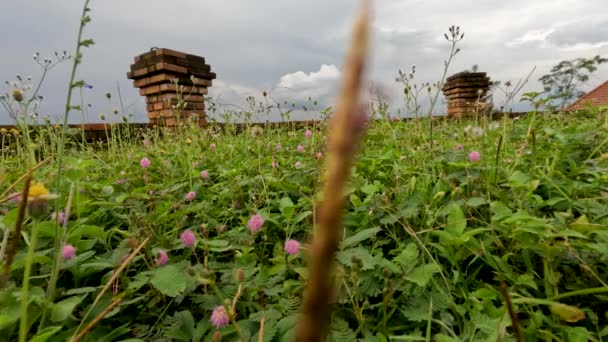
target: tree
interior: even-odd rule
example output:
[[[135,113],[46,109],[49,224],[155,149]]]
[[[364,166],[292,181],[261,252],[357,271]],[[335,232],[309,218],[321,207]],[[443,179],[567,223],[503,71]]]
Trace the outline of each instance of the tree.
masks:
[[[608,58],[603,58],[598,55],[590,59],[580,58],[562,61],[553,67],[550,73],[541,77],[539,80],[543,84],[545,92],[552,97],[555,105],[561,109],[570,104],[585,93],[579,88],[589,80],[589,75],[597,70],[598,66],[603,63],[608,62]]]

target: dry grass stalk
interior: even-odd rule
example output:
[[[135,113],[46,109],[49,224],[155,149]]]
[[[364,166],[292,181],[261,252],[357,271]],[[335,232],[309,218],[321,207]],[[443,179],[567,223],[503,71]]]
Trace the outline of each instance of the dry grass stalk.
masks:
[[[36,165],[28,172],[23,175],[19,178],[6,189],[5,190],[0,196],[0,203],[4,203],[10,199],[7,195],[11,190],[15,188],[17,184],[21,182],[29,176],[35,171],[41,167],[49,163],[52,160],[49,158],[47,159],[42,161]]]
[[[91,331],[94,326],[100,321],[120,303],[123,299],[124,298],[117,298],[109,305],[89,323],[79,334],[71,339],[70,342],[76,342],[83,338],[87,333]]]
[[[26,177],[25,185],[23,191],[15,224],[15,228],[11,234],[10,242],[6,252],[6,256],[3,273],[0,279],[0,287],[5,287],[8,281],[10,273],[10,269],[17,251],[17,246],[20,239],[22,226],[25,218],[29,191],[32,179],[32,170],[26,174]]]
[[[264,331],[265,321],[265,317],[262,317],[260,324],[260,326],[258,338],[258,342],[263,342],[264,340]]]
[[[329,148],[324,179],[323,202],[319,209],[316,231],[311,246],[310,274],[304,299],[302,316],[296,329],[296,340],[300,342],[320,341],[325,339],[330,322],[331,309],[329,304],[330,296],[333,290],[332,263],[335,253],[341,239],[341,222],[344,205],[343,191],[349,177],[358,141],[363,130],[364,120],[364,113],[359,105],[359,94],[368,46],[369,14],[370,6],[369,1],[365,1],[355,22],[351,48],[348,54],[344,68],[344,78],[341,93],[330,125]]]
[[[505,301],[511,321],[511,325],[517,342],[522,342],[524,341],[520,331],[516,312],[515,311],[509,294],[507,284],[503,281],[501,281],[500,286],[501,292]]]
[[[118,277],[122,271],[126,268],[135,257],[147,243],[151,239],[148,237],[143,240],[131,254],[125,259],[107,282],[101,291],[97,296],[92,304],[89,308],[93,308]],[[71,341],[76,341],[73,339],[83,334],[75,335],[80,329],[87,317],[90,310],[89,310],[82,320],[78,327],[75,331]],[[115,304],[113,302],[110,306]]]

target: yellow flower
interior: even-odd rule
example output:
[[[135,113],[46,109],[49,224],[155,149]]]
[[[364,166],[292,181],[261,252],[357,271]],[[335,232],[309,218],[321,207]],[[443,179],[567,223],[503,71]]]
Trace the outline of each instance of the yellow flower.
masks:
[[[51,194],[44,184],[40,183],[35,183],[30,186],[28,193],[28,207],[30,214],[35,217],[41,217],[47,214],[48,210],[48,200],[55,198],[57,198],[57,195]]]
[[[7,132],[6,128],[1,128],[0,131],[2,133],[6,133]]]
[[[192,142],[193,141],[189,138],[188,138],[184,141],[188,144],[191,144]]]
[[[30,198],[35,198],[47,195],[49,194],[49,190],[41,183],[36,183],[32,185],[31,185],[29,189],[28,196]]]

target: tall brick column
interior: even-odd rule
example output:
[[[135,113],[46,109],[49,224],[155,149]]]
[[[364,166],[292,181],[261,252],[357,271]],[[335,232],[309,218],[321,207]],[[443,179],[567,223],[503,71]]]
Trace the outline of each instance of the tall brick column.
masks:
[[[198,116],[198,125],[206,124],[204,98],[212,84],[212,80],[216,78],[216,74],[212,72],[210,67],[202,57],[164,48],[157,49],[153,48],[150,52],[144,53],[135,57],[127,77],[133,80],[133,86],[140,89],[139,94],[146,97],[147,110],[149,122],[163,126],[176,126],[181,122],[194,116]]]
[[[476,113],[479,109],[477,102],[483,102],[486,95],[490,87],[490,81],[485,72],[461,72],[448,77],[442,89],[448,103],[448,117],[460,117],[464,115]]]

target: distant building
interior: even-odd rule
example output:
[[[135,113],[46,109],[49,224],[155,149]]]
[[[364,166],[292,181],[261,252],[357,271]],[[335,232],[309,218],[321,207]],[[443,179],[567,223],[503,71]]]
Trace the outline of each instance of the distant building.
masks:
[[[600,106],[604,105],[608,106],[608,81],[607,81],[597,87],[581,97],[576,101],[572,104],[564,109],[564,111],[572,111],[584,109],[587,105],[596,106]]]

